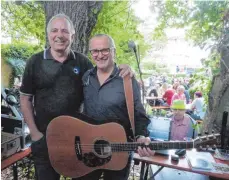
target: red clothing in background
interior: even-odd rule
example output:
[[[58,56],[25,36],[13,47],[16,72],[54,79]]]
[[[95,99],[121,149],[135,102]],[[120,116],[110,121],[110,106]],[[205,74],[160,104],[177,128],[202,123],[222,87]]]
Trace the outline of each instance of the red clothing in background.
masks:
[[[167,103],[170,107],[172,99],[172,98],[174,94],[174,90],[170,89],[167,89],[169,90],[166,90],[164,95],[163,96],[164,100],[165,98]]]

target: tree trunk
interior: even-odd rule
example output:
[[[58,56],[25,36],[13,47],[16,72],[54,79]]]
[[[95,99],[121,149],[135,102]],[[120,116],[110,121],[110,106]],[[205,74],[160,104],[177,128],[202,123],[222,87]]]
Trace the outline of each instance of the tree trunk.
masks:
[[[228,11],[225,16],[224,21],[224,25],[222,37],[218,47],[219,52],[221,56],[220,65],[220,73],[219,75],[214,77],[213,80],[212,84],[212,88],[209,95],[209,103],[207,111],[206,119],[203,130],[205,131],[215,129],[213,130],[221,131],[222,126],[222,122],[223,112],[225,111],[229,113],[229,33],[228,35],[229,29],[229,11]],[[229,134],[229,115],[227,119],[227,124],[224,144],[228,144]]]
[[[85,54],[89,53],[88,52],[88,41],[94,26],[95,26],[97,21],[97,17],[102,7],[103,2],[101,1],[45,1],[43,2],[46,19],[46,28],[48,22],[51,18],[53,16],[59,13],[63,13],[70,17],[74,25],[75,31],[75,37],[74,41],[72,45],[72,49],[76,51]],[[46,43],[48,46],[48,41],[46,37]]]

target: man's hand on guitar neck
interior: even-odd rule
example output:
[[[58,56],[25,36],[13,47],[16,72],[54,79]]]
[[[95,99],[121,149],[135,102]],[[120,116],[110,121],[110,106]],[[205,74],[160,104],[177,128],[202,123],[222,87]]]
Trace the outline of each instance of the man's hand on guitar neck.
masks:
[[[155,152],[156,151],[153,151],[148,148],[144,148],[138,147],[138,151],[137,149],[138,154],[142,157],[145,156],[149,156],[147,157],[151,156],[154,156]],[[146,144],[144,145],[149,145],[151,141],[149,137],[141,136],[137,139],[137,142],[142,143]]]

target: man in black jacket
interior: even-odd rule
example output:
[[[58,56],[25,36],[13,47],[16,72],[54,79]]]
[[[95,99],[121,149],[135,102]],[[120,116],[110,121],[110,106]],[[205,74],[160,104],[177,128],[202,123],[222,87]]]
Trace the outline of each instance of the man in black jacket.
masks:
[[[119,76],[119,69],[114,62],[115,58],[115,45],[113,39],[109,36],[105,34],[98,34],[91,39],[89,43],[89,48],[92,58],[97,66],[90,70],[85,73],[83,77],[84,90],[84,113],[89,116],[93,118],[97,121],[104,122],[108,122],[109,119],[118,119],[117,121],[124,126],[128,137],[132,135],[130,123],[128,116],[128,114],[122,77]],[[150,143],[150,138],[145,136],[148,136],[147,127],[149,123],[149,120],[146,116],[145,111],[141,102],[140,93],[139,87],[137,81],[133,78],[132,82],[133,86],[134,99],[135,129],[137,142],[148,144]],[[130,155],[129,162],[123,170],[117,171],[104,170],[96,171],[82,178],[82,180],[98,180],[103,172],[104,180],[127,180],[129,175],[130,165],[131,156]],[[143,148],[139,147],[138,152],[140,156],[150,156],[155,153],[148,148]]]

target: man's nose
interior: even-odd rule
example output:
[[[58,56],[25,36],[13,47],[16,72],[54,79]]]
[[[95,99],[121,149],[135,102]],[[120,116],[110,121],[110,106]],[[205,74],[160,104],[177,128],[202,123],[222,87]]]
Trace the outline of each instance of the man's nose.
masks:
[[[58,37],[63,37],[63,35],[62,31],[58,31],[57,34]]]
[[[98,52],[98,56],[99,58],[103,57],[103,55],[101,51]]]

